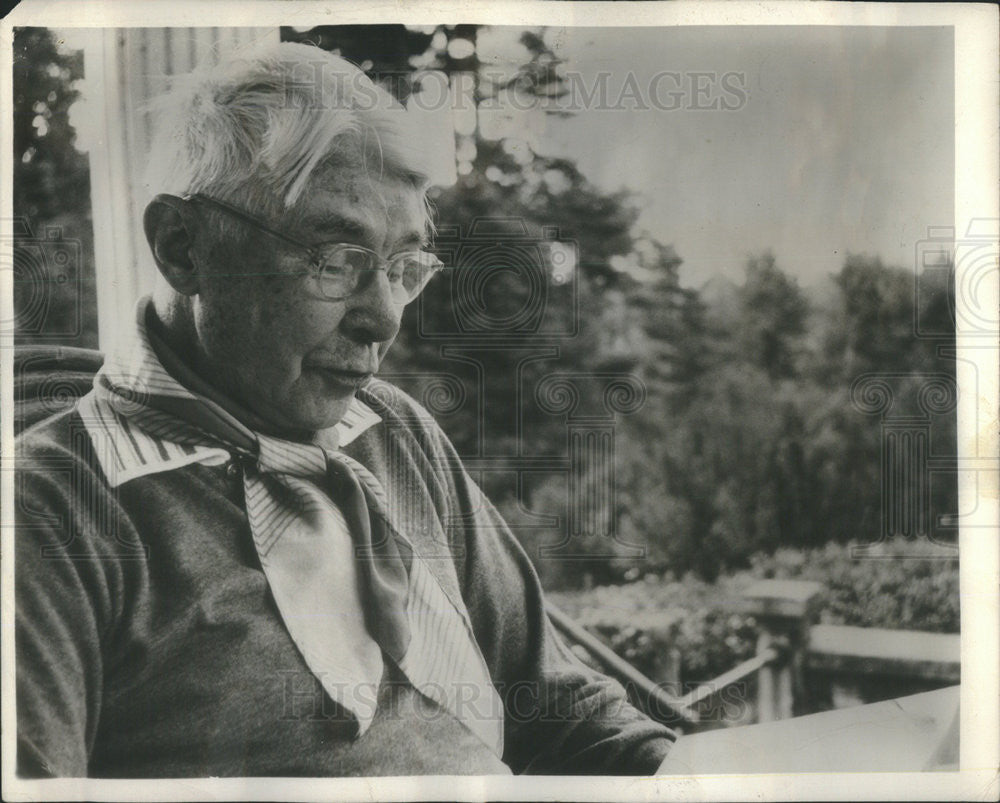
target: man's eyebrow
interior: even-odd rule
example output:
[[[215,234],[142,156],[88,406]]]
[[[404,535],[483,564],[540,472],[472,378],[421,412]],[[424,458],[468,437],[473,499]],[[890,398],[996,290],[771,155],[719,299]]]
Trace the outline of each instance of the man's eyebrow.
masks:
[[[420,231],[411,231],[396,241],[396,250],[400,250],[404,247],[409,247],[426,248],[429,244],[429,238],[426,232]]]
[[[374,232],[370,225],[359,219],[327,215],[319,216],[306,216],[301,223],[301,228],[315,236],[321,242],[330,242],[333,238],[345,237],[359,244],[369,243],[374,237]],[[406,234],[397,241],[395,250],[400,250],[400,246],[409,247],[426,248],[429,243],[428,232],[415,230]]]
[[[318,216],[305,217],[301,224],[302,229],[315,235],[324,241],[328,241],[332,237],[347,237],[358,242],[370,242],[374,234],[372,227],[359,219],[328,215]]]

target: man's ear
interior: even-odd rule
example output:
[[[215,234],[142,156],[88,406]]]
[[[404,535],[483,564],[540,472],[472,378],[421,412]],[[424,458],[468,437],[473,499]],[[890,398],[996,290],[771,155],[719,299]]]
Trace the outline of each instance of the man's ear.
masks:
[[[144,230],[158,269],[173,289],[182,295],[191,296],[199,293],[200,272],[193,258],[193,254],[197,223],[187,202],[175,196],[162,194],[156,196],[146,207],[143,220]]]

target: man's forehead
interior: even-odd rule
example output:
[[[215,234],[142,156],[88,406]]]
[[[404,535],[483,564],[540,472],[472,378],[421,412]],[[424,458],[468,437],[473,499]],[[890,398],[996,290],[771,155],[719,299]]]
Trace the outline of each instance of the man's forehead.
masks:
[[[306,227],[359,236],[377,236],[382,230],[396,239],[412,236],[415,240],[425,236],[426,220],[423,191],[406,177],[387,172],[381,175],[373,175],[357,165],[326,166],[317,173],[296,205],[297,217]]]

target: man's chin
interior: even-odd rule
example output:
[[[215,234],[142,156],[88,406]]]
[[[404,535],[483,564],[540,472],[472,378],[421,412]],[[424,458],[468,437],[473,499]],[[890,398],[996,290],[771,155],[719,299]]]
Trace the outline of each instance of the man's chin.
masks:
[[[272,401],[269,419],[275,422],[281,421],[281,429],[301,437],[303,433],[311,433],[332,427],[341,421],[353,402],[356,391],[370,381],[370,374],[364,381],[342,380],[338,378],[324,376],[325,372],[310,372],[304,377],[308,381],[299,383],[292,393],[287,394],[283,400],[276,399]]]
[[[249,422],[252,428],[259,430],[264,434],[295,441],[308,441],[314,433],[334,426],[341,421],[352,403],[354,392],[333,398],[327,395],[304,399],[300,397],[291,403],[275,404],[269,409],[264,417],[258,417],[256,421]]]
[[[311,414],[298,417],[303,429],[317,431],[333,427],[343,419],[353,400],[354,394],[352,393],[344,397],[335,400],[325,399],[312,410]]]

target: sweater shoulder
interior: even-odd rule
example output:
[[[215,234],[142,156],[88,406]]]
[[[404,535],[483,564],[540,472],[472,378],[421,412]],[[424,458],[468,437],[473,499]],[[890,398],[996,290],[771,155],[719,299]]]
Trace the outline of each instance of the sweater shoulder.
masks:
[[[397,386],[384,380],[374,379],[358,394],[359,398],[391,425],[400,426],[413,432],[438,438],[444,437],[440,427],[430,412],[412,396]]]
[[[15,472],[19,478],[17,485],[18,493],[26,502],[18,508],[22,515],[28,515],[26,511],[69,511],[76,519],[89,510],[99,511],[107,508],[107,496],[111,492],[104,471],[85,423],[77,411],[73,409],[50,417],[25,430],[15,438]]]
[[[382,380],[373,380],[358,395],[382,420],[382,425],[373,428],[358,438],[356,449],[365,451],[372,466],[395,461],[395,467],[384,465],[386,471],[394,472],[404,466],[417,473],[427,481],[434,476],[441,500],[454,494],[454,472],[460,469],[460,461],[451,442],[431,413],[419,402],[398,386]]]
[[[56,459],[66,461],[82,462],[97,469],[94,460],[93,445],[84,422],[75,407],[47,418],[26,429],[15,437],[15,452],[18,470],[27,469],[37,460]]]

